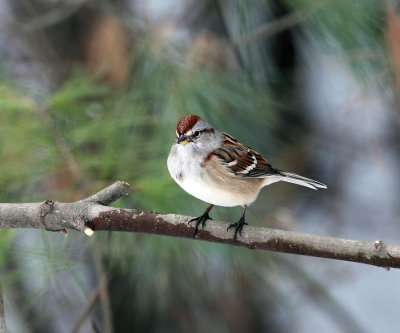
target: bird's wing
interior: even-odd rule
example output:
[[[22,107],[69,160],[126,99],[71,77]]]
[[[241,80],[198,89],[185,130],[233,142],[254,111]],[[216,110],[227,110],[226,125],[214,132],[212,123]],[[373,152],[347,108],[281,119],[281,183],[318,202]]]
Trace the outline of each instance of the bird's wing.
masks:
[[[228,170],[236,175],[247,177],[261,178],[270,175],[280,174],[278,170],[273,168],[259,153],[241,143],[229,135],[224,132],[222,146],[214,151],[213,154],[218,157]]]

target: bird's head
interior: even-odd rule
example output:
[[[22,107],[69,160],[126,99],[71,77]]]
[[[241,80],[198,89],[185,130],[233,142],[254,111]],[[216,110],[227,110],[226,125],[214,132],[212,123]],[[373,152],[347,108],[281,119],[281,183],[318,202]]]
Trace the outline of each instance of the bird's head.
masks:
[[[183,117],[178,121],[176,128],[176,144],[182,146],[188,146],[195,150],[208,151],[214,150],[216,148],[216,144],[220,143],[219,135],[220,131],[216,130],[202,119],[199,116],[191,114]]]

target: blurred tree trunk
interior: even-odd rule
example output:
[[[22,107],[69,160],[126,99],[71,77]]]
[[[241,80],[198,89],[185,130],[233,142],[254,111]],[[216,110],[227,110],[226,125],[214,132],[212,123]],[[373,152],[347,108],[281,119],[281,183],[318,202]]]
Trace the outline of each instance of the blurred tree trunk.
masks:
[[[0,284],[0,332],[3,333],[7,333],[7,330],[5,318],[5,314],[3,298],[3,292]]]
[[[386,27],[385,36],[392,62],[393,70],[397,89],[400,89],[400,15],[399,4],[389,0],[386,12]]]

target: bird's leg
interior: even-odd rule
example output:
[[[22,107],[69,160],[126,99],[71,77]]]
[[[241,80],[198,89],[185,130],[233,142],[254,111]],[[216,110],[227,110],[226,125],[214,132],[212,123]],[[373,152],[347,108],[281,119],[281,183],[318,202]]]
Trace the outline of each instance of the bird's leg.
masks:
[[[230,228],[234,228],[233,244],[235,244],[238,232],[241,237],[241,232],[244,225],[248,225],[249,224],[245,222],[245,214],[247,206],[245,204],[243,207],[243,212],[241,218],[235,223],[230,224],[227,229],[227,232]]]
[[[192,219],[188,221],[188,225],[189,224],[192,222],[196,222],[195,227],[194,234],[193,232],[193,237],[194,239],[198,231],[198,227],[200,223],[203,229],[205,225],[205,222],[209,219],[213,220],[212,219],[209,215],[210,210],[214,207],[214,205],[210,205],[201,216]]]

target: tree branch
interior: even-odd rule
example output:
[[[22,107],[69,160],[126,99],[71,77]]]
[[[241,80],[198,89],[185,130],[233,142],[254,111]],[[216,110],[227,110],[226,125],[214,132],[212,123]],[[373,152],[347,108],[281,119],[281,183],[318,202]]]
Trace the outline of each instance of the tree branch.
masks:
[[[114,208],[105,206],[130,192],[130,186],[124,182],[117,182],[86,199],[71,203],[61,203],[50,200],[40,203],[0,204],[0,228],[37,228],[52,231],[59,231],[67,229],[72,229],[80,231],[91,230],[126,231],[148,233],[178,237],[191,238],[193,234],[193,227],[186,224],[192,217],[172,214],[167,214],[129,209]],[[250,249],[259,249],[356,262],[388,268],[400,268],[400,247],[384,243],[378,240],[374,242],[366,242],[308,234],[262,227],[246,226],[235,245],[246,247]],[[232,231],[227,232],[227,223],[209,220],[204,229],[199,230],[196,239],[219,243],[232,244]]]
[[[106,277],[105,276],[101,277],[101,278],[97,287],[89,296],[85,305],[80,315],[71,332],[72,333],[79,333],[80,330],[91,311],[95,305],[101,294],[105,289],[107,285]]]

